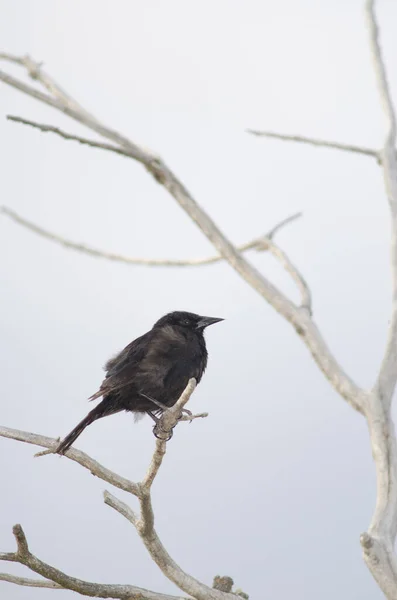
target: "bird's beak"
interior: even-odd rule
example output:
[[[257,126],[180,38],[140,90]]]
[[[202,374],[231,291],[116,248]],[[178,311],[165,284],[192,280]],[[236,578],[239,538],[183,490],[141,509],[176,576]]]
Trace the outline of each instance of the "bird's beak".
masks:
[[[199,329],[203,329],[218,322],[225,320],[222,318],[204,317],[200,317],[202,318],[198,321],[196,328]]]

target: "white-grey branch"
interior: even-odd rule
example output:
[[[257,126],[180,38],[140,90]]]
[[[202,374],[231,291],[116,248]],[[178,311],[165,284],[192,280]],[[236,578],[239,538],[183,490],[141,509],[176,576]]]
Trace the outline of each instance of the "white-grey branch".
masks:
[[[384,145],[381,153],[384,181],[390,208],[391,220],[391,268],[393,289],[392,294],[392,309],[389,330],[388,340],[376,387],[386,407],[390,406],[397,379],[397,249],[397,156],[395,151],[397,131],[396,115],[389,87],[387,75],[379,42],[379,33],[374,10],[374,0],[367,0],[366,13],[370,37],[371,51],[380,98],[388,124]]]
[[[388,129],[383,149],[381,162],[391,215],[391,258],[393,289],[392,308],[387,345],[376,383],[364,406],[369,429],[373,456],[377,475],[377,494],[375,510],[368,531],[361,536],[361,543],[366,562],[379,586],[389,600],[397,600],[397,560],[394,550],[397,528],[397,447],[395,429],[390,410],[397,379],[397,163],[395,150],[396,134],[396,116],[389,88],[385,66],[379,42],[379,33],[374,8],[374,0],[367,0],[365,10],[369,33],[370,46],[380,98],[388,123]]]
[[[9,574],[5,573],[0,573],[0,581],[11,583],[22,586],[30,587],[34,587],[54,589],[66,589],[61,586],[51,581],[42,580],[22,577]]]
[[[79,464],[90,471],[93,475],[122,490],[130,493],[136,496],[138,495],[138,489],[136,484],[108,469],[85,453],[74,448],[70,448],[65,455],[69,459]],[[52,438],[10,428],[0,426],[0,437],[2,437],[55,450],[59,444],[59,440]]]
[[[166,451],[167,441],[176,425],[182,420],[190,420],[207,414],[183,416],[183,411],[196,387],[196,379],[190,379],[187,386],[174,406],[163,413],[156,429],[158,437],[150,464],[142,482],[135,483],[124,478],[106,468],[81,451],[70,447],[65,456],[90,470],[92,474],[139,498],[141,512],[138,517],[126,504],[119,501],[108,492],[105,492],[105,502],[123,514],[135,527],[145,545],[155,558],[156,562],[166,576],[188,594],[192,593],[196,599],[207,598],[214,600],[230,600],[231,596],[208,587],[183,571],[169,555],[160,541],[154,528],[154,514],[151,497],[151,487],[160,468]],[[174,600],[175,597],[167,596],[132,586],[105,585],[83,581],[69,576],[41,561],[30,553],[24,533],[20,526],[14,526],[14,533],[19,547],[16,553],[0,553],[0,560],[20,563],[54,583],[15,578],[11,575],[5,574],[2,580],[38,587],[59,587],[76,591],[83,595],[111,598],[125,598],[145,600]],[[0,427],[0,436],[49,448],[53,452],[58,446],[58,440],[7,428]],[[197,591],[196,596],[189,590]]]
[[[380,158],[380,153],[370,148],[336,142],[324,140],[297,135],[282,134],[277,132],[263,131],[248,129],[247,132],[259,137],[264,137],[276,139],[283,141],[287,141],[301,143],[321,147],[340,150],[345,152],[362,154],[378,159]]]
[[[82,595],[99,598],[113,598],[127,600],[187,600],[179,597],[158,593],[131,585],[113,584],[101,584],[89,582],[72,577],[44,562],[30,552],[24,531],[20,525],[14,525],[13,531],[17,544],[17,551],[13,553],[0,553],[0,560],[20,563],[24,565],[34,572],[44,577],[47,581],[40,581],[22,578],[6,574],[0,576],[0,580],[6,581],[20,585],[26,585],[32,587],[36,587],[72,590]]]
[[[167,259],[131,257],[97,249],[87,245],[72,241],[66,238],[47,230],[27,219],[23,217],[13,210],[5,206],[0,206],[0,214],[3,214],[19,225],[40,236],[70,249],[96,257],[112,261],[139,266],[168,267],[187,267],[208,265],[223,261],[223,257],[218,255],[203,258],[183,259]],[[244,244],[238,246],[239,251],[244,252],[250,250],[254,250],[259,252],[269,250],[279,259],[276,252],[281,252],[279,249],[272,251],[275,245],[272,242],[274,235],[285,225],[300,217],[302,213],[296,213],[285,219],[284,219],[267,233]],[[290,263],[287,257],[285,260]],[[296,274],[292,277],[296,278]]]
[[[127,504],[121,501],[107,491],[104,494],[104,500],[106,504],[118,512],[133,524],[152,558],[167,578],[177,585],[181,590],[199,600],[231,600],[234,596],[209,587],[185,572],[170,556],[161,542],[156,532],[154,524],[154,513],[151,496],[151,487],[162,463],[165,453],[170,433],[179,421],[184,407],[188,401],[196,386],[196,381],[191,379],[176,404],[163,414],[157,432],[163,439],[159,438],[156,442],[156,448],[147,472],[141,483],[137,484],[139,488],[140,516],[136,515]]]
[[[236,595],[224,592],[211,588],[200,582],[185,572],[171,557],[161,542],[154,528],[154,526],[147,530],[140,526],[136,516],[127,504],[118,499],[108,492],[105,492],[104,497],[106,504],[115,510],[134,525],[150,555],[154,561],[168,579],[176,584],[184,592],[192,596],[197,600],[236,600]]]

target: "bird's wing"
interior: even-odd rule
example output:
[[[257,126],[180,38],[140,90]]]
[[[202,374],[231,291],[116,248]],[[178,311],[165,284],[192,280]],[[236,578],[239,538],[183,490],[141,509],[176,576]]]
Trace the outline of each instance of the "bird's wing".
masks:
[[[152,330],[137,338],[123,349],[118,355],[107,361],[105,366],[106,376],[97,392],[88,398],[90,401],[117,390],[129,384],[136,368],[145,357],[149,348],[152,335]]]

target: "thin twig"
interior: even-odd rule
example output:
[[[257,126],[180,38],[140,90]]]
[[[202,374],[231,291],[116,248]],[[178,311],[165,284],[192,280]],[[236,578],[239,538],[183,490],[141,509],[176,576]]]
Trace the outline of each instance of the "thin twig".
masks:
[[[379,153],[373,149],[353,145],[318,139],[306,137],[306,136],[282,134],[274,132],[247,129],[247,132],[260,137],[265,137],[277,139],[284,141],[288,141],[302,143],[320,147],[324,147],[343,151],[351,153],[356,153],[366,155],[379,159]]]
[[[13,210],[5,206],[0,206],[0,213],[10,218],[11,220],[42,237],[67,248],[99,258],[123,263],[131,265],[142,266],[167,267],[183,267],[200,266],[213,264],[225,260],[222,256],[213,256],[204,258],[190,259],[151,259],[126,256],[101,250],[76,242],[70,240],[47,230],[27,219],[23,217]],[[265,235],[245,243],[237,248],[243,252],[249,250],[263,251],[267,249],[266,245],[266,241],[269,235]],[[289,223],[301,216],[301,213],[296,213],[272,229],[270,233],[272,238],[277,230],[278,232],[282,225]]]
[[[105,143],[98,142],[79,136],[67,133],[59,128],[49,125],[36,122],[12,115],[7,115],[6,118],[10,121],[26,125],[37,129],[45,133],[53,133],[66,140],[76,141],[81,144],[111,152],[131,158],[131,154],[129,151],[114,145]]]
[[[58,584],[51,581],[41,580],[21,577],[9,574],[4,573],[0,573],[0,581],[11,583],[22,586],[41,588],[60,589],[66,589]]]
[[[263,250],[267,250],[278,260],[294,281],[301,295],[301,308],[306,309],[311,316],[312,312],[312,304],[311,293],[308,285],[303,276],[300,272],[294,265],[285,252],[270,239],[267,237],[262,238],[255,247],[258,251]]]

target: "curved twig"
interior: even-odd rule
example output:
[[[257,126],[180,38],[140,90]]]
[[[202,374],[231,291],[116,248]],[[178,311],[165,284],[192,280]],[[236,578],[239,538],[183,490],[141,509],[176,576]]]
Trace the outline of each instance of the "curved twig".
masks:
[[[223,261],[223,257],[218,255],[204,258],[190,259],[151,259],[127,256],[100,250],[87,245],[75,242],[47,230],[27,219],[23,217],[13,210],[5,206],[0,206],[0,213],[8,217],[16,223],[38,235],[65,247],[74,250],[96,257],[127,264],[140,266],[185,267],[208,265]],[[270,230],[269,234],[254,239],[238,247],[238,250],[242,252],[250,250],[262,251],[270,249],[271,244],[266,243],[268,239],[272,239],[276,233],[285,225],[300,217],[302,213],[295,213],[278,224]]]
[[[307,309],[310,316],[312,313],[312,304],[311,293],[308,285],[303,276],[294,265],[285,252],[270,239],[265,237],[257,242],[256,248],[258,251],[263,250],[267,250],[280,262],[283,267],[289,274],[295,283],[301,295],[301,308]]]

